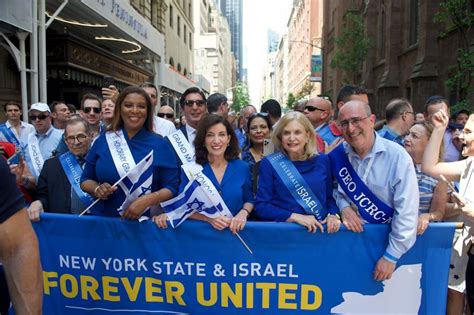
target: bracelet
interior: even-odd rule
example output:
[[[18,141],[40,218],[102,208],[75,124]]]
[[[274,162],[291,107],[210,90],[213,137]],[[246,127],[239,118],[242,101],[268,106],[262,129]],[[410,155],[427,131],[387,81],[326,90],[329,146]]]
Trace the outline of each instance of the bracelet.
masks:
[[[243,207],[243,208],[240,209],[243,210],[247,212],[248,213],[247,217],[250,215],[251,211]]]
[[[94,190],[94,194],[97,198],[97,190],[100,186],[100,183]]]

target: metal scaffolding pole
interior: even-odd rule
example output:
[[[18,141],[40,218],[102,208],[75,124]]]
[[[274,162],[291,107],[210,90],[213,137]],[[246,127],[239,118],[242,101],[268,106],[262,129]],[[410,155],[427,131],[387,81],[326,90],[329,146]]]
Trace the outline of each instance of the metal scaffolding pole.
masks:
[[[38,41],[39,51],[38,49],[39,81],[40,101],[46,103],[47,103],[47,86],[46,63],[46,37],[45,14],[45,0],[38,0],[38,35]]]
[[[37,103],[39,99],[38,90],[38,45],[38,15],[37,2],[32,0],[32,33],[30,37],[30,73],[31,95],[31,103]],[[28,117],[23,116],[24,120]]]
[[[28,32],[18,31],[17,36],[19,40],[20,54],[20,67],[21,88],[22,112],[24,121],[28,121],[28,109],[27,82],[26,55],[25,42]]]

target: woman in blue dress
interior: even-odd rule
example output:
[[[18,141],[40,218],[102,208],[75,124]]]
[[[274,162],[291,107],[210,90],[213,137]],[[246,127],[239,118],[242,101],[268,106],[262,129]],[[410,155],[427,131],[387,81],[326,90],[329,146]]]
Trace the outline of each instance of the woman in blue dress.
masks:
[[[196,157],[196,163],[202,165],[202,173],[207,176],[221,196],[223,200],[232,214],[234,218],[229,218],[223,215],[216,218],[209,218],[198,213],[193,214],[191,218],[208,222],[216,229],[221,230],[228,228],[234,233],[236,233],[244,228],[248,217],[253,210],[254,204],[252,189],[251,175],[247,163],[239,159],[239,147],[238,140],[229,122],[220,115],[210,114],[203,119],[198,127],[196,137],[194,141]],[[154,218],[155,223],[161,228],[167,228],[166,217],[166,213]],[[180,191],[182,191],[189,181],[185,173],[181,172],[181,180]]]
[[[316,232],[318,228],[323,232],[323,224],[327,224],[329,233],[338,232],[340,225],[339,211],[333,198],[333,178],[330,161],[327,155],[317,153],[316,149],[314,129],[309,121],[301,112],[289,112],[281,118],[273,132],[272,141],[275,146],[276,153],[264,158],[260,164],[258,185],[256,201],[256,212],[257,218],[263,221],[294,222],[307,228],[309,232]],[[270,160],[282,152],[289,166],[293,166],[307,184],[308,189],[312,191],[322,207],[319,221],[314,214],[309,214],[293,196],[287,185],[283,181]]]
[[[85,167],[81,179],[81,188],[92,196],[101,200],[89,211],[95,215],[116,217],[121,216],[127,219],[137,219],[150,207],[172,198],[177,192],[179,184],[179,176],[176,157],[170,143],[152,131],[153,115],[153,108],[150,98],[144,90],[135,86],[124,88],[118,97],[114,111],[114,115],[110,129],[96,139],[86,159]],[[153,150],[152,179],[139,187],[140,191],[130,200],[126,200],[126,195],[123,189],[112,185],[131,171],[133,167],[145,158]]]

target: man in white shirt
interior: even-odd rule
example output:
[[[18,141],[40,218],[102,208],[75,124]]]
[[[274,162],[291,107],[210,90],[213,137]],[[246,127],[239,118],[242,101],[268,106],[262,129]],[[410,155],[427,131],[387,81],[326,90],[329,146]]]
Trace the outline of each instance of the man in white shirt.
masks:
[[[153,118],[153,128],[154,132],[164,137],[169,135],[176,131],[174,124],[163,118],[155,116]],[[152,102],[155,113],[157,109],[158,96],[157,89],[155,85],[149,82],[142,83],[140,86],[149,96]]]
[[[8,120],[4,124],[0,125],[0,141],[5,142],[9,142],[17,145],[16,140],[21,144],[26,144],[29,134],[35,131],[34,127],[31,124],[21,121],[21,107],[19,103],[13,102],[7,102],[4,106],[4,111]]]
[[[197,87],[191,87],[186,90],[182,95],[180,99],[180,103],[181,109],[186,119],[186,124],[180,127],[180,129],[188,140],[188,141],[194,148],[194,140],[196,136],[196,130],[200,122],[205,116],[207,113],[207,106],[205,94]]]

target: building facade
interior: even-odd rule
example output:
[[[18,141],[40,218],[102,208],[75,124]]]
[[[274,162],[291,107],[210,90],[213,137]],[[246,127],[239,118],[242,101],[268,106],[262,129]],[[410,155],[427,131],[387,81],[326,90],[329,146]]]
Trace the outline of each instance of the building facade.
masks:
[[[323,90],[335,99],[338,91],[347,81],[343,71],[332,68],[330,64],[336,53],[337,47],[336,40],[342,33],[344,29],[345,18],[348,12],[354,12],[362,17],[365,29],[365,34],[370,40],[371,44],[358,74],[358,82],[349,82],[364,86],[368,89],[370,103],[373,110],[379,117],[383,117],[384,109],[391,98],[402,97],[410,99],[416,112],[422,112],[426,99],[431,95],[442,95],[448,98],[451,103],[457,103],[458,97],[454,91],[450,91],[445,83],[450,73],[450,67],[456,64],[457,50],[460,45],[460,36],[454,29],[443,36],[444,24],[435,21],[434,17],[439,11],[440,0],[423,0],[346,1],[326,1],[327,5],[324,9],[324,18],[323,41],[324,50],[323,57]],[[468,34],[471,47],[474,43],[474,32]],[[470,10],[474,12],[474,4],[468,4]],[[473,96],[471,91],[471,100]]]
[[[222,13],[226,18],[229,25],[231,36],[231,49],[234,54],[236,60],[237,76],[237,80],[242,80],[243,74],[243,43],[242,39],[243,31],[243,0],[217,0],[218,7]],[[207,0],[211,2],[214,0]]]
[[[282,37],[279,43],[277,54],[275,58],[275,93],[276,91],[275,99],[283,106],[287,103],[288,97],[288,71],[289,73],[288,64],[289,63],[288,56],[288,35],[286,34],[282,36]]]

